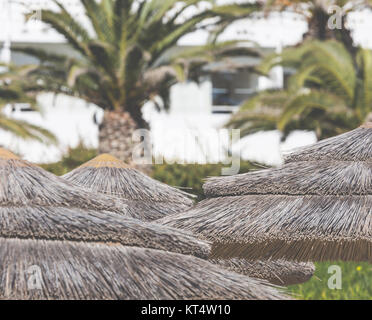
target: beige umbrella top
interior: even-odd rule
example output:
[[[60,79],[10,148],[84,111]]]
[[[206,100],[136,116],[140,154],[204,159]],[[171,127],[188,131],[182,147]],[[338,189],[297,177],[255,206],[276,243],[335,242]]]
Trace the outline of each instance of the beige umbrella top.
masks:
[[[91,299],[138,300],[157,299],[231,299],[264,300],[289,299],[275,287],[264,281],[254,279],[224,270],[204,260],[189,256],[157,250],[111,244],[62,241],[9,239],[0,238],[0,299]]]
[[[125,215],[128,208],[127,204],[121,200],[90,192],[48,172],[45,170],[27,161],[21,159],[7,150],[0,148],[0,204],[5,204],[9,202],[15,205],[25,205],[29,204],[40,205],[51,205],[55,206],[59,205],[69,207],[76,207],[85,209],[104,210],[116,212]]]
[[[0,159],[17,159],[19,160],[20,158],[11,152],[7,150],[0,147]]]
[[[75,184],[93,191],[117,197],[125,200],[131,210],[138,213],[134,217],[147,221],[155,220],[167,215],[185,211],[193,205],[192,195],[175,188],[167,185],[151,178],[120,160],[108,154],[102,154],[63,176],[67,180]]]
[[[59,179],[39,168],[19,159],[7,151],[0,150],[0,249],[0,299],[210,299],[279,299],[287,297],[265,282],[238,275],[218,268],[206,261],[178,253],[191,254],[205,258],[210,251],[207,243],[195,239],[192,235],[182,231],[125,217],[109,211],[96,211],[78,203],[83,200],[81,196],[86,196],[86,201],[92,201],[97,207],[103,204],[106,198],[93,200],[93,194],[82,191],[65,182],[58,185]],[[57,194],[65,190],[66,194]]]
[[[273,284],[283,286],[288,286],[307,282],[314,275],[315,267],[313,263],[303,262],[293,262],[279,259],[279,260],[250,260],[235,258],[230,259],[217,259],[209,260],[213,263],[228,270],[251,277],[266,280]]]
[[[235,176],[209,179],[203,188],[210,198],[202,202],[186,213],[165,218],[160,221],[167,225],[192,231],[199,234],[204,238],[214,242],[212,255],[224,257],[243,257],[251,259],[264,258],[282,258],[301,261],[336,260],[372,261],[372,161],[372,126],[367,124],[352,131],[317,143],[311,146],[303,148],[288,156],[286,162],[282,167],[253,172]]]
[[[323,140],[310,146],[303,147],[285,156],[285,162],[287,163],[292,162],[317,160],[334,161],[365,161],[370,162],[372,159],[372,138],[371,134],[372,126],[372,122],[367,122],[354,130]]]
[[[196,238],[190,233],[159,225],[147,223],[136,219],[120,215],[114,212],[118,208],[125,210],[126,206],[115,204],[116,200],[87,191],[49,173],[41,168],[22,160],[5,150],[0,149],[0,237],[10,238],[83,241],[118,242],[124,245],[135,246],[166,250],[186,254],[191,254],[201,257],[207,257],[210,250],[209,244]]]

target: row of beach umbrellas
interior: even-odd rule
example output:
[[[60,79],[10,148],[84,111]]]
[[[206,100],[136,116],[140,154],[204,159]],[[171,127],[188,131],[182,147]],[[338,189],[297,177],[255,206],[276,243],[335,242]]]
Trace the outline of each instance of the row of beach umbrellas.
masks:
[[[39,167],[20,159],[8,151],[0,148],[0,299],[284,299],[288,298],[279,289],[264,280],[255,279],[226,270],[206,260],[210,254],[211,247],[209,243],[198,239],[188,232],[131,217],[137,212],[130,206],[136,201],[139,216],[143,217],[147,214],[141,211],[140,201],[134,196],[129,200],[85,189],[65,179],[55,176]],[[88,165],[100,163],[104,168],[106,162],[113,166],[121,166],[121,162],[106,155],[97,158]],[[29,271],[34,271],[35,265],[40,271],[39,286],[30,286]],[[169,188],[170,192],[174,191],[176,197],[184,193]],[[168,202],[173,199],[169,195]]]
[[[185,192],[157,181],[107,154],[98,156],[62,177],[58,177],[0,148],[0,298],[5,299],[289,299],[279,285],[285,286],[308,281],[314,273],[314,261],[335,260],[372,261],[372,216],[371,212],[372,166],[372,125],[368,123],[352,131],[300,149],[286,156],[284,166],[227,177],[209,178],[203,187],[207,198],[194,206],[193,197]],[[41,289],[29,289],[27,269],[35,265],[41,269]]]
[[[67,174],[63,178],[89,190],[112,196],[118,197],[126,202],[131,209],[131,216],[146,221],[151,221],[165,217],[169,217],[178,212],[183,212],[192,207],[193,203],[191,195],[180,190],[159,182],[149,177],[141,172],[110,155],[104,154],[93,159]],[[272,283],[280,285],[289,285],[307,281],[313,274],[315,269],[313,264],[296,263],[283,260],[271,261],[251,261],[244,259],[231,260],[227,261],[217,259],[210,261],[233,271],[257,278],[268,280]]]

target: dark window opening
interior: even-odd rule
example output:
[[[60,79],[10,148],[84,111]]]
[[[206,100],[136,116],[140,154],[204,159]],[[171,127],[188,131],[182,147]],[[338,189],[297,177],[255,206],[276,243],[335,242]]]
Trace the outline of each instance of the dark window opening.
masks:
[[[250,97],[251,95],[255,93],[257,86],[257,76],[251,72],[244,70],[236,72],[220,72],[211,74],[212,84],[212,102],[214,106],[238,106],[244,101]]]

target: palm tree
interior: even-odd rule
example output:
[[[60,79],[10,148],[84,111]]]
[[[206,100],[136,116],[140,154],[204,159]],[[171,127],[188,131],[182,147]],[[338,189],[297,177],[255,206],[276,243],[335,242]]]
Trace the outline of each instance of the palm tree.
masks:
[[[227,20],[231,20],[231,12],[236,9],[236,5],[226,8],[213,6],[184,20],[183,15],[191,6],[197,6],[200,0],[150,0],[146,1],[124,0],[102,0],[98,2],[90,0],[81,0],[86,15],[92,27],[93,33],[73,17],[63,5],[55,1],[59,8],[59,12],[45,10],[41,12],[42,20],[64,36],[68,42],[79,54],[78,58],[62,57],[31,49],[22,49],[42,60],[41,67],[34,73],[47,79],[45,84],[55,90],[78,96],[101,107],[105,110],[104,120],[100,127],[100,152],[110,152],[122,159],[130,161],[132,152],[132,132],[138,128],[146,128],[147,124],[142,117],[141,107],[156,96],[162,96],[165,109],[168,103],[169,87],[177,81],[181,64],[166,56],[181,37],[199,28],[207,28],[216,23],[207,18],[219,17],[218,22],[222,23]],[[252,5],[245,12],[256,10],[256,6]]]
[[[307,22],[308,30],[303,36],[303,41],[310,40],[337,40],[343,43],[346,48],[354,55],[357,49],[353,42],[350,30],[347,25],[347,19],[350,13],[372,8],[372,0],[282,0],[268,0],[264,1],[258,1],[257,6],[257,11],[260,11],[257,17],[267,17],[270,13],[277,12],[290,12],[295,13],[302,17]],[[235,7],[235,19],[246,18],[246,6],[250,4],[250,0],[246,0],[246,2],[240,3],[240,9]],[[334,28],[336,8],[338,8],[340,28]],[[220,23],[221,28],[228,26]],[[333,28],[330,28],[330,23]]]
[[[37,140],[44,143],[56,143],[56,137],[47,130],[24,121],[11,118],[5,115],[3,111],[4,107],[10,104],[20,103],[24,103],[28,105],[33,109],[39,111],[37,107],[33,85],[29,85],[32,82],[23,80],[35,69],[35,66],[27,65],[21,67],[17,67],[12,65],[3,65],[2,63],[1,68],[6,71],[0,73],[0,128],[4,130],[8,131],[21,138]]]
[[[241,108],[231,119],[228,125],[242,130],[243,135],[255,132],[259,130],[266,130],[279,129],[285,133],[284,138],[291,130],[300,129],[314,130],[319,138],[329,137],[352,129],[364,122],[372,110],[372,51],[365,49],[357,49],[355,63],[351,54],[342,43],[334,40],[324,41],[309,41],[296,48],[288,48],[279,55],[272,55],[266,58],[258,68],[260,72],[265,73],[274,66],[280,64],[296,71],[289,79],[287,88],[279,90],[262,91],[245,103]]]

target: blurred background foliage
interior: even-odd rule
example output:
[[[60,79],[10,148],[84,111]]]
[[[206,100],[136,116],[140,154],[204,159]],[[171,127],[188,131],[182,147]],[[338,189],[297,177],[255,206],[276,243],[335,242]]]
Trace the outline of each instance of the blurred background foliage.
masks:
[[[172,186],[178,187],[197,196],[197,200],[202,200],[204,197],[202,187],[202,185],[207,177],[214,176],[219,176],[223,167],[227,168],[230,166],[221,163],[217,164],[168,164],[164,164],[154,165],[152,169],[151,176],[155,179]],[[83,143],[81,143],[75,148],[70,148],[61,161],[55,163],[41,164],[43,168],[57,175],[63,175],[98,155],[97,149],[87,148]],[[241,160],[240,169],[239,173],[244,173],[254,169],[262,168],[262,166],[248,161]]]
[[[98,150],[86,147],[81,141],[76,148],[69,148],[66,154],[62,158],[59,162],[44,164],[40,164],[41,167],[54,174],[60,176],[65,174],[74,169],[98,155],[97,151]]]
[[[221,176],[221,169],[229,167],[229,165],[218,163],[220,164],[169,164],[155,165],[152,173],[152,177],[169,185],[180,187],[184,189],[184,190],[197,196],[197,200],[199,201],[205,198],[203,193],[202,186],[206,178],[213,176]],[[244,173],[259,168],[259,166],[248,161],[241,160],[239,173]]]

